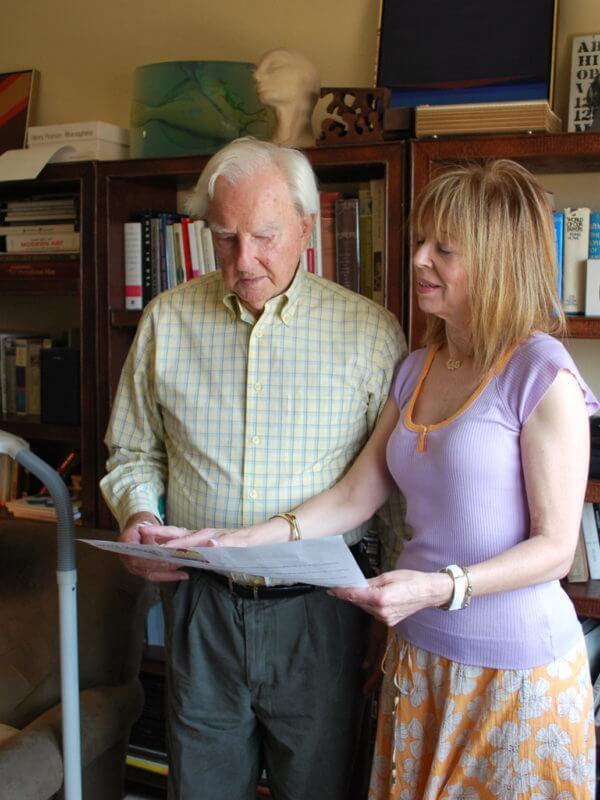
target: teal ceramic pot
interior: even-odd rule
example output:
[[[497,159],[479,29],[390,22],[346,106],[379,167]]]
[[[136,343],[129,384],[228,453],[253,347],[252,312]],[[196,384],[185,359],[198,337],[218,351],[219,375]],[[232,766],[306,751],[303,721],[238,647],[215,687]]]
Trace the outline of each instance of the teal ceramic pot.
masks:
[[[274,119],[271,111],[261,104],[256,93],[253,80],[254,64],[239,62],[213,61],[177,61],[140,66],[134,71],[130,149],[131,157],[157,157],[211,153],[233,139],[247,135],[266,140],[270,139],[274,126]]]

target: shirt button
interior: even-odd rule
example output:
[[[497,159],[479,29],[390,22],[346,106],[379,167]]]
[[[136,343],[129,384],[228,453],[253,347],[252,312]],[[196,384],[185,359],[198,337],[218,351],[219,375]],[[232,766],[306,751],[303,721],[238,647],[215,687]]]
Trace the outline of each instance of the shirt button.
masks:
[[[259,330],[255,332],[255,337],[259,339],[263,337],[263,335],[264,335],[262,330]]]
[[[258,436],[253,436],[252,439],[252,443],[256,445],[258,445],[260,442],[260,437]]]
[[[259,382],[254,385],[255,392],[260,393],[262,390],[262,384]]]
[[[256,490],[249,490],[248,493],[248,497],[253,500],[257,498],[258,494]]]
[[[314,463],[313,470],[315,472],[320,472],[322,469],[322,464],[320,463],[316,463],[315,465]]]

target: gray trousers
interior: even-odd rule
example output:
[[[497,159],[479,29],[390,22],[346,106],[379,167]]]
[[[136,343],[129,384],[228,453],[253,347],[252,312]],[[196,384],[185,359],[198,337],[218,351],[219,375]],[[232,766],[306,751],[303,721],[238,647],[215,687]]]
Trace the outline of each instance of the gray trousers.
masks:
[[[318,590],[297,597],[262,600],[240,599],[199,570],[192,570],[189,582],[162,585],[167,663],[167,737],[169,756],[169,800],[254,800],[262,766],[266,767],[273,800],[344,800],[348,797],[363,705],[360,688],[367,622],[363,612]]]

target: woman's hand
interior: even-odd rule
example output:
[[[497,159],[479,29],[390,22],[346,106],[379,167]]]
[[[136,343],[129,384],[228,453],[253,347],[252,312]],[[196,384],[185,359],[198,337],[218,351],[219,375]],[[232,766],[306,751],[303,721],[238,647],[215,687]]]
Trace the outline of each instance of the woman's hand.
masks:
[[[409,570],[395,570],[370,579],[366,588],[344,588],[330,590],[331,594],[341,599],[350,601],[391,628],[405,618],[424,608],[443,605],[451,598],[453,590],[453,579],[445,573],[428,573]]]
[[[245,547],[253,544],[250,530],[245,528],[241,529],[220,529],[208,528],[192,531],[186,528],[174,526],[144,525],[142,532],[142,543],[161,545],[179,549],[187,549],[191,547]]]

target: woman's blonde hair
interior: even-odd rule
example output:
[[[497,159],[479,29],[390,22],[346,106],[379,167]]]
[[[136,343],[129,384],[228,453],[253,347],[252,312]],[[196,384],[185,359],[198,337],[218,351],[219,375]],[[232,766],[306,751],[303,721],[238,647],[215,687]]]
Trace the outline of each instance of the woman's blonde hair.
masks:
[[[412,231],[418,238],[428,225],[439,242],[451,239],[463,257],[467,274],[471,319],[472,341],[475,365],[483,372],[492,368],[505,352],[538,330],[558,335],[565,331],[565,320],[557,290],[557,268],[554,226],[547,194],[530,172],[517,163],[509,160],[495,160],[482,165],[472,164],[451,167],[434,178],[419,195],[411,211]],[[445,341],[445,321],[427,314],[426,345]]]

